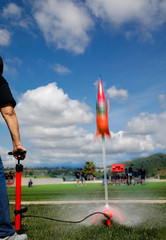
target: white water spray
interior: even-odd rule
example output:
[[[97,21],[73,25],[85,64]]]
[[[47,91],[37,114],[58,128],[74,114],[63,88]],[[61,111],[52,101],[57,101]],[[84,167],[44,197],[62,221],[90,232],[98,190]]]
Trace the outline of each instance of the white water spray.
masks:
[[[106,161],[105,146],[105,139],[103,136],[102,141],[102,145],[103,159],[104,174],[104,178],[105,192],[105,202],[107,209],[108,207],[108,195],[107,182],[107,178],[106,165]]]

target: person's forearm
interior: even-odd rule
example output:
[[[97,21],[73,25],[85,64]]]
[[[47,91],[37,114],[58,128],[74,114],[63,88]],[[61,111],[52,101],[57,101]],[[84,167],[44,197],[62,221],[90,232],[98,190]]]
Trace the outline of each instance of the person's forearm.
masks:
[[[8,105],[6,106],[2,108],[1,107],[1,111],[2,115],[6,122],[8,126],[11,136],[13,143],[13,147],[16,148],[20,146],[21,146],[21,142],[20,138],[19,129],[17,118],[14,110],[12,106]]]

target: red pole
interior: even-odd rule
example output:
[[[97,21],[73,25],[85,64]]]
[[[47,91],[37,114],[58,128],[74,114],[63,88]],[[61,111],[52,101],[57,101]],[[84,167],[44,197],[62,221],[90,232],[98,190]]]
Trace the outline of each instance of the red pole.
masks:
[[[27,211],[27,207],[21,207],[21,172],[23,172],[23,166],[24,165],[20,164],[20,160],[24,159],[25,157],[26,151],[18,150],[17,152],[13,153],[14,152],[10,152],[7,154],[12,155],[15,157],[17,156],[18,163],[16,165],[16,182],[15,199],[15,212],[14,210],[15,216],[15,229],[18,234],[22,234],[23,230],[21,224],[22,213],[28,212]],[[22,155],[23,154],[25,155]]]
[[[15,208],[16,212],[21,210],[21,172],[16,172],[16,190],[15,194],[16,194],[15,204]],[[21,229],[21,213],[19,213],[15,215],[15,229],[16,231],[20,231]]]

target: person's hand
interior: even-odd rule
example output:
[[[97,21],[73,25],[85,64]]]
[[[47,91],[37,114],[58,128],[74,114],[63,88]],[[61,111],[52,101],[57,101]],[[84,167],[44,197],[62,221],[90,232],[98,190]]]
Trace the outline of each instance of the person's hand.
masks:
[[[27,150],[21,145],[17,146],[16,145],[13,149],[12,153],[16,160],[17,159],[18,160],[19,159],[20,160],[24,160],[25,159]],[[17,153],[20,151],[20,154]],[[24,153],[21,153],[22,152]]]

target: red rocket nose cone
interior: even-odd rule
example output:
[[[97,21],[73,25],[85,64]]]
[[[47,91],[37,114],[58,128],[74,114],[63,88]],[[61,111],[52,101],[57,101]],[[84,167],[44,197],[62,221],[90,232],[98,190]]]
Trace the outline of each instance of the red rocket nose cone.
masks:
[[[103,80],[99,79],[98,88],[97,100],[100,101],[104,101],[105,103],[105,97],[103,88],[102,81]]]

